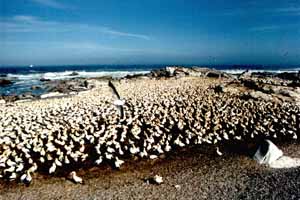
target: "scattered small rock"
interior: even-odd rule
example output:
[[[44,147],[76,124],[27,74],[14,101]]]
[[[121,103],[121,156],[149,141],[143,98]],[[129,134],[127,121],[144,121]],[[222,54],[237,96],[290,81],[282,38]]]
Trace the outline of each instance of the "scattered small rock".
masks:
[[[181,188],[181,186],[177,184],[178,185],[174,185],[174,187],[178,190],[182,189]]]

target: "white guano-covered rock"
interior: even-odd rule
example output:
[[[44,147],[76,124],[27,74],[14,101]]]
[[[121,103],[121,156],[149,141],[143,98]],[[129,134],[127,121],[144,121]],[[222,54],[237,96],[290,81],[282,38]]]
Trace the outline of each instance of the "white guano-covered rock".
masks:
[[[282,156],[283,156],[283,152],[275,145],[269,140],[264,140],[261,145],[260,145],[253,158],[260,164],[270,164],[275,161]]]

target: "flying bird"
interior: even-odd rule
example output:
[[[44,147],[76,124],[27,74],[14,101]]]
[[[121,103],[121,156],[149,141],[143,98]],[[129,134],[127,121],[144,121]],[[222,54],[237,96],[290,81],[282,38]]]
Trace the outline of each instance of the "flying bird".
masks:
[[[123,119],[124,117],[124,109],[123,107],[125,103],[125,101],[126,100],[122,99],[121,98],[115,87],[110,80],[108,84],[110,88],[116,99],[113,104],[117,107],[118,110],[120,115],[120,119]]]

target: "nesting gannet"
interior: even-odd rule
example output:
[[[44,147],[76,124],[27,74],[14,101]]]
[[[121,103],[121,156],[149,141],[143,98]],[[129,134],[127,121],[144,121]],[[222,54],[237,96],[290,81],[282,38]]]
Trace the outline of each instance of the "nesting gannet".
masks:
[[[28,171],[20,177],[20,181],[26,184],[28,184],[32,181],[32,177],[29,171]]]
[[[117,156],[116,159],[114,163],[114,164],[116,168],[120,168],[120,167],[124,162],[124,161],[119,159]]]
[[[159,185],[163,183],[163,178],[161,176],[157,175],[155,175],[155,176],[148,179],[146,179],[147,183],[155,184]]]
[[[216,153],[220,156],[224,155],[223,154],[219,149],[219,147],[216,148]]]
[[[123,107],[125,103],[125,101],[126,100],[122,99],[121,98],[115,87],[110,80],[108,84],[111,89],[112,92],[116,98],[116,99],[113,104],[117,107],[118,110],[120,115],[120,119],[123,119],[124,117],[124,109]]]
[[[74,171],[72,171],[69,175],[69,177],[67,177],[75,183],[79,183],[82,184],[83,183],[83,179],[81,177],[77,176],[76,172]]]
[[[54,162],[51,167],[49,169],[49,174],[51,174],[55,172],[56,168],[56,166]]]

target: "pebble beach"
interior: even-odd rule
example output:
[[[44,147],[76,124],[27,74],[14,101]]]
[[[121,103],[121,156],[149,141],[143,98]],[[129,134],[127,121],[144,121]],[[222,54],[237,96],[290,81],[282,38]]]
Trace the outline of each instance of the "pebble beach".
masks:
[[[299,149],[300,125],[299,87],[282,86],[281,81],[270,79],[247,79],[227,77],[201,77],[180,75],[171,77],[119,79],[112,81],[124,102],[124,115],[122,119],[118,109],[114,104],[114,97],[106,80],[91,80],[95,86],[89,90],[55,98],[36,99],[31,101],[0,104],[0,174],[1,178],[0,195],[4,199],[33,199],[37,198],[50,199],[137,199],[196,199],[262,199],[266,197],[285,199],[295,199],[299,198],[299,169],[272,171],[260,166],[251,159],[250,153],[260,140],[267,138],[282,146],[291,156],[298,156]],[[290,187],[283,186],[282,191],[274,196],[265,196],[272,188],[278,187],[280,177],[283,181],[288,178]],[[146,183],[145,178],[159,173],[164,179],[164,183],[160,186]],[[74,178],[67,177],[72,171],[84,180],[84,184],[74,184]],[[260,191],[252,190],[265,182],[274,186],[270,187],[262,187]],[[249,86],[249,80],[259,84],[263,90]],[[232,149],[232,144],[241,144],[241,148]],[[82,191],[81,196],[76,191]]]

